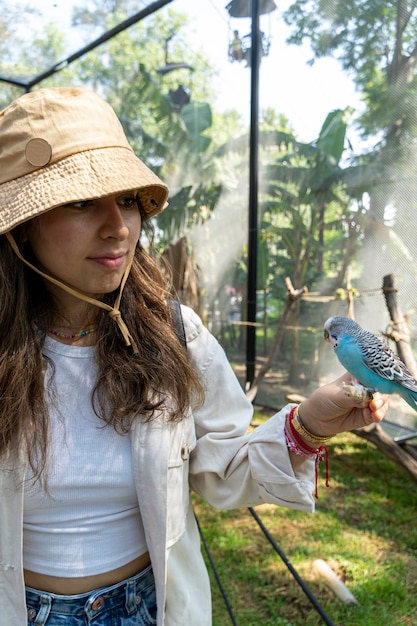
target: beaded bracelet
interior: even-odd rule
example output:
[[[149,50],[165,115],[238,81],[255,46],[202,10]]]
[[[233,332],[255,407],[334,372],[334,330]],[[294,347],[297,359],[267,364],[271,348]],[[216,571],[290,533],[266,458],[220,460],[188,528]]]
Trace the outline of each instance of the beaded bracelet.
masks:
[[[331,437],[327,436],[320,436],[314,435],[304,427],[301,418],[299,414],[298,406],[296,406],[292,417],[292,423],[295,429],[301,436],[304,439],[313,446],[319,447],[321,445],[326,445],[330,441]]]
[[[316,451],[310,453],[300,447],[294,439],[293,439],[291,434],[288,429],[287,425],[285,425],[284,432],[287,446],[290,451],[299,456],[304,456],[302,457],[316,459],[317,455]]]
[[[328,451],[322,440],[327,440],[330,438],[319,438],[319,443],[314,436],[301,426],[304,431],[309,435],[309,438],[315,440],[314,448],[309,446],[301,437],[299,431],[295,425],[295,422],[300,427],[296,418],[298,407],[294,406],[291,410],[286,420],[284,431],[286,441],[288,449],[295,454],[307,458],[314,459],[315,463],[315,498],[318,499],[318,473],[319,463],[324,460],[326,461],[326,487],[329,487],[329,468]]]

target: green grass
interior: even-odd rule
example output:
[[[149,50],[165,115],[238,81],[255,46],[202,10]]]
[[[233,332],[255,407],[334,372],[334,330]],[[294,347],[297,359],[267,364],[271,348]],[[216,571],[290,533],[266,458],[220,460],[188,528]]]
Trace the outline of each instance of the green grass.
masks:
[[[335,438],[329,447],[330,457],[330,489],[324,486],[324,468],[321,468],[316,514],[312,514],[265,505],[255,508],[258,514],[279,545],[336,626],[411,626],[417,624],[417,485],[371,444],[352,434],[344,434]],[[231,603],[239,626],[316,626],[324,623],[281,559],[261,532],[248,510],[217,511],[193,495],[197,514]],[[315,559],[325,559],[358,601],[355,605],[344,605],[316,574],[313,565]],[[231,621],[213,576],[213,626],[227,626]]]

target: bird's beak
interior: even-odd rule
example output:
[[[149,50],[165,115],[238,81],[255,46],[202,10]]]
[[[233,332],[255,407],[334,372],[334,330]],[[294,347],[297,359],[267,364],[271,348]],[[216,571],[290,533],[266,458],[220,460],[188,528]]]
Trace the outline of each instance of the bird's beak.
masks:
[[[329,340],[329,332],[326,330],[324,330],[324,340],[328,342]]]

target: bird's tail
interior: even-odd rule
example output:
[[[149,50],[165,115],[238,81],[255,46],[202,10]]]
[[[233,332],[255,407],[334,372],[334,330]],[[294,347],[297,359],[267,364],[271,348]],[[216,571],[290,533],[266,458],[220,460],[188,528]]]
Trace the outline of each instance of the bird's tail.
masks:
[[[417,411],[417,391],[414,391],[403,387],[403,391],[402,395],[403,397],[410,406],[416,411]]]

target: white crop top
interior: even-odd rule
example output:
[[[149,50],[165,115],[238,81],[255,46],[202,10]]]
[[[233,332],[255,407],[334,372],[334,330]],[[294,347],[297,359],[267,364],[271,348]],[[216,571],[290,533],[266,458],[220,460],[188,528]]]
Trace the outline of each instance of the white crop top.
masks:
[[[95,347],[68,346],[47,337],[43,352],[53,361],[55,369],[53,377],[49,366],[45,379],[45,389],[50,398],[51,441],[47,491],[38,482],[34,485],[30,475],[27,479],[24,500],[23,556],[25,569],[59,577],[80,577],[97,574],[116,569],[148,551],[133,479],[130,436],[117,434],[112,426],[107,426],[95,414],[91,405],[91,395],[96,381],[97,369],[94,357]]]

